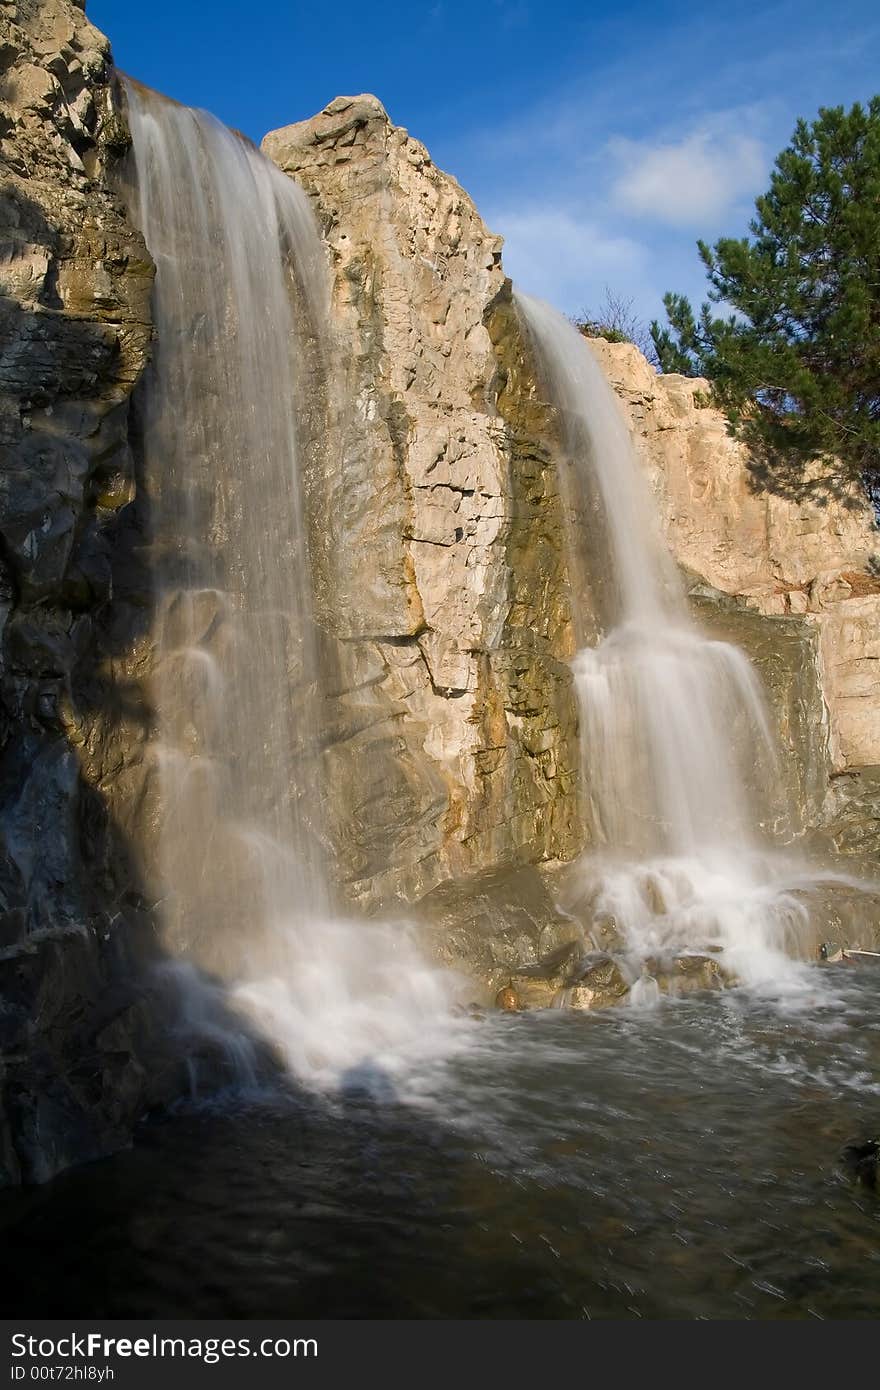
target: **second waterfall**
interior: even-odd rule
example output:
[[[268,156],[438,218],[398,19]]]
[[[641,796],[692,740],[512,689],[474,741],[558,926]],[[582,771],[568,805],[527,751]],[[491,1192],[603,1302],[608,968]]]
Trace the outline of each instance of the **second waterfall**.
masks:
[[[584,786],[593,847],[581,865],[580,887],[589,917],[618,937],[636,965],[690,953],[714,953],[729,976],[753,984],[777,983],[795,977],[808,940],[810,894],[820,880],[810,868],[776,846],[773,833],[786,823],[774,741],[759,682],[741,650],[706,636],[689,617],[681,580],[657,530],[649,493],[620,407],[584,337],[553,308],[520,294],[516,301],[536,350],[540,375],[556,412],[580,524],[570,538],[573,566],[585,575],[575,602],[575,623],[580,649],[573,663],[580,710]]]

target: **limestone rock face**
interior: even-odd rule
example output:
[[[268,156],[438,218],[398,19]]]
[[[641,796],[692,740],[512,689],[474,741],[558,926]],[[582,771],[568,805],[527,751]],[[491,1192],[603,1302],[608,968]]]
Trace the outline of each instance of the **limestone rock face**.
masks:
[[[0,7],[0,149],[4,172],[0,192],[0,758],[0,1181],[43,1180],[66,1165],[127,1142],[133,1122],[146,1106],[186,1086],[182,1060],[168,1053],[171,1015],[140,968],[156,956],[138,860],[151,814],[146,749],[151,714],[140,690],[147,657],[149,584],[139,559],[145,524],[137,500],[130,399],[149,352],[152,263],[106,178],[127,140],[116,104],[107,43],[71,0],[23,0]]]
[[[318,454],[307,478],[318,608],[332,695],[326,763],[331,833],[348,893],[367,905],[418,896],[451,875],[571,855],[579,843],[574,788],[576,719],[566,658],[572,649],[560,504],[554,470],[509,380],[523,369],[523,352],[500,260],[500,240],[487,231],[466,194],[405,131],[394,127],[374,96],[339,97],[313,119],[267,135],[263,151],[312,194],[331,260],[338,368],[330,383],[340,448]]]
[[[858,491],[823,505],[771,495],[752,487],[748,451],[729,436],[724,415],[706,403],[707,382],[671,375],[657,375],[635,346],[596,339],[590,343],[628,411],[635,440],[659,506],[663,528],[675,556],[691,578],[699,614],[715,631],[745,647],[761,671],[775,710],[783,743],[791,751],[784,768],[798,812],[796,830],[828,825],[836,848],[862,854],[879,841],[880,803],[872,770],[880,763],[880,580],[877,576],[878,537],[871,506]],[[848,773],[846,789],[827,780]],[[848,824],[846,807],[852,807],[853,823]]]

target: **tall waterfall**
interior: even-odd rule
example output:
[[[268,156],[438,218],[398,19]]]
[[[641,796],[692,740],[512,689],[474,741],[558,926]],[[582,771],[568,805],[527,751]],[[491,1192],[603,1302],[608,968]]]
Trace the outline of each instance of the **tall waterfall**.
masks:
[[[703,634],[690,618],[676,569],[659,535],[648,492],[621,408],[585,338],[553,308],[521,294],[516,301],[536,348],[540,370],[559,417],[566,454],[575,473],[580,504],[598,529],[593,541],[612,577],[592,585],[600,640],[579,650],[573,664],[581,715],[584,776],[594,848],[584,861],[582,886],[594,920],[610,922],[637,961],[676,953],[714,951],[737,978],[752,982],[782,978],[794,970],[789,957],[800,955],[809,913],[802,890],[810,883],[810,872],[773,847],[767,830],[780,816],[781,795],[774,742],[759,683],[742,651]],[[581,633],[590,626],[581,613]]]
[[[127,91],[134,150],[137,216],[157,269],[154,296],[157,347],[143,402],[144,447],[157,611],[153,694],[158,730],[157,758],[161,793],[160,859],[168,949],[226,979],[238,1001],[275,1040],[297,1074],[322,1083],[369,1066],[393,1068],[402,1055],[425,1046],[432,1021],[447,1017],[448,986],[422,962],[404,931],[337,919],[333,914],[322,849],[317,671],[300,469],[300,422],[307,404],[313,410],[328,346],[328,275],[306,195],[246,141],[206,114],[173,103],[130,82]]]

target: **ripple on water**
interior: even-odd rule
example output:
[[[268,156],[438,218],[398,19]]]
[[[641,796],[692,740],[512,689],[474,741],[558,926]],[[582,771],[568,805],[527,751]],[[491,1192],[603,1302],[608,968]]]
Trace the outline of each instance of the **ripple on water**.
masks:
[[[844,1143],[880,1129],[877,973],[842,974],[815,1009],[786,1012],[742,992],[663,1003],[654,1010],[494,1016],[469,1028],[466,1046],[446,1062],[426,1061],[404,1090],[353,1089],[329,1099],[293,1092],[187,1110],[143,1127],[135,1149],[63,1177],[44,1189],[3,1196],[0,1219],[17,1284],[9,1311],[66,1316],[211,1316],[795,1318],[875,1316],[880,1294],[880,1204],[875,1194],[853,1187],[838,1165]]]

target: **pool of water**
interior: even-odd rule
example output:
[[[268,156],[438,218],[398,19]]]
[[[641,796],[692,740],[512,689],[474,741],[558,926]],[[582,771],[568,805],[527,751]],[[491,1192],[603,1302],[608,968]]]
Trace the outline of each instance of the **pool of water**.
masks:
[[[855,1183],[839,1164],[843,1145],[880,1132],[880,971],[842,968],[816,973],[817,987],[784,1007],[736,992],[666,1003],[653,1010],[502,1015],[467,1023],[458,1053],[409,1077],[402,1094],[399,1081],[365,1068],[332,1100],[285,1091],[191,1106],[142,1126],[133,1149],[66,1175],[41,1189],[2,1195],[0,1210],[6,1268],[16,1274],[5,1315],[101,1317],[628,1318],[875,1318],[880,1310],[880,1196]]]

